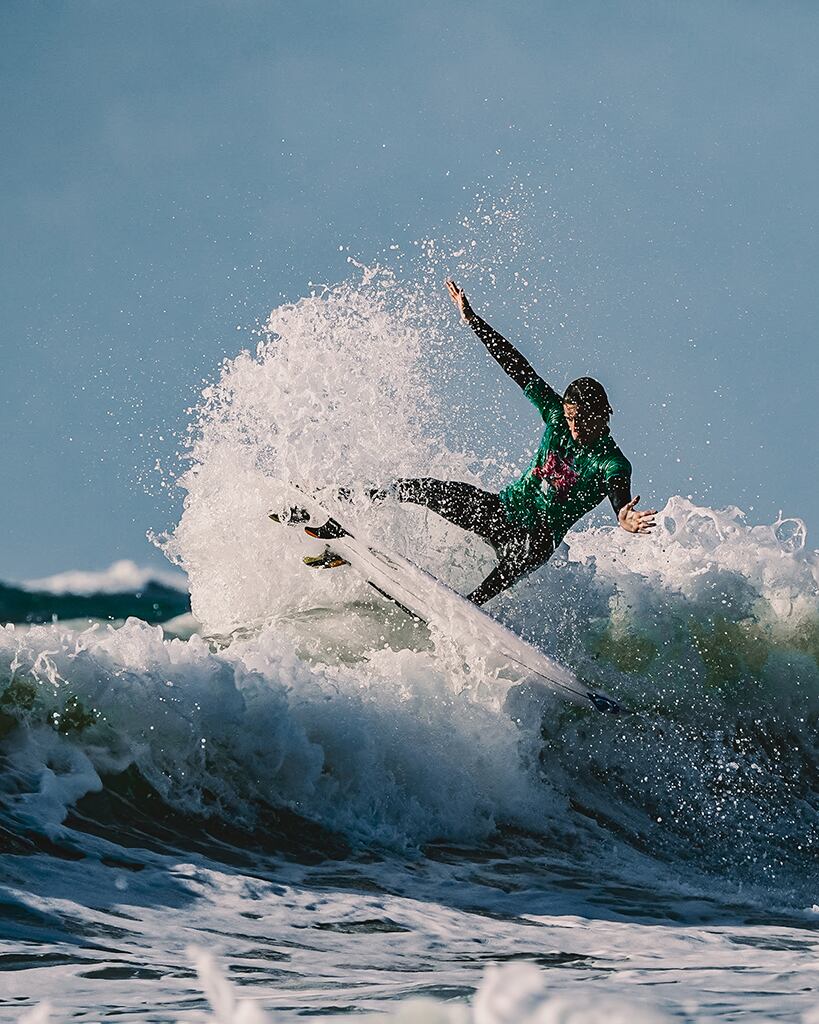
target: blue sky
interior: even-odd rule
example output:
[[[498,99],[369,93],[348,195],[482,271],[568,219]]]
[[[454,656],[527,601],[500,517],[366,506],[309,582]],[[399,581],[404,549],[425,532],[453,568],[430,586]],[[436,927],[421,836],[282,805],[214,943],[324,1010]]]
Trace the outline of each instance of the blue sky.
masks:
[[[493,290],[465,280],[484,314],[562,383],[596,369],[620,400],[616,432],[652,502],[679,492],[718,507],[737,503],[757,522],[771,521],[780,509],[807,519],[813,547],[819,522],[819,478],[814,451],[817,372],[819,168],[819,8],[812,3],[415,2],[411,3],[105,0],[7,0],[0,6],[3,260],[2,288],[4,543],[0,578],[26,578],[72,567],[101,568],[120,556],[160,564],[144,533],[174,523],[180,496],[163,493],[150,467],[171,455],[202,381],[247,341],[235,329],[265,317],[273,306],[309,293],[308,283],[347,277],[347,251],[366,260],[395,241],[453,234],[478,190],[502,197],[516,180],[547,191],[560,227],[532,231],[559,255],[554,266],[573,331],[558,353],[551,338],[517,333],[509,267]],[[526,447],[533,428],[520,412],[521,439],[481,429],[481,443]]]

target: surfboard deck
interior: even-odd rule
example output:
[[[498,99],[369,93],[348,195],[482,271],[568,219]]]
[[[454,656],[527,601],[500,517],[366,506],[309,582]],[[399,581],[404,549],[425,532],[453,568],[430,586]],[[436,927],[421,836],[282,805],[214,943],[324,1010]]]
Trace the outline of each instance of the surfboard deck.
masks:
[[[283,514],[271,513],[270,518],[287,526],[301,529],[310,537],[326,541],[332,553],[350,564],[375,592],[398,606],[410,615],[432,625],[453,638],[470,640],[479,648],[489,645],[494,656],[500,656],[518,671],[536,678],[569,702],[615,716],[625,713],[625,709],[616,701],[604,693],[586,688],[571,671],[525,641],[514,632],[430,573],[403,556],[374,546],[345,527],[339,518],[301,488],[297,488],[299,504]]]

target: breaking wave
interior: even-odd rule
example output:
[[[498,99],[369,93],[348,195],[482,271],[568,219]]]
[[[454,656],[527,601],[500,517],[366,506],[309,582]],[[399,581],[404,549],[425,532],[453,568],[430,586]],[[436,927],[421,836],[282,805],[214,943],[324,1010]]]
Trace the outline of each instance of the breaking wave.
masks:
[[[816,855],[819,616],[817,558],[798,519],[751,526],[738,509],[703,509],[678,496],[668,500],[650,540],[595,526],[575,531],[550,564],[493,603],[491,611],[584,679],[617,697],[634,712],[621,721],[580,713],[533,686],[519,685],[454,639],[435,635],[383,604],[352,573],[305,571],[302,539],[268,521],[267,512],[287,498],[287,481],[360,490],[400,475],[437,475],[496,486],[513,468],[448,444],[446,375],[430,375],[446,339],[417,321],[420,300],[390,273],[366,271],[361,279],[275,310],[254,351],[227,362],[201,399],[178,481],[187,494],[177,529],[159,541],[190,581],[192,609],[202,633],[182,640],[133,617],[122,625],[6,627],[0,634],[0,721],[5,821],[12,834],[66,838],[82,819],[110,828],[117,803],[92,799],[106,792],[174,812],[181,833],[206,820],[248,831],[278,813],[283,835],[316,828],[315,842],[412,851],[434,842],[479,844],[494,837],[524,833],[548,852],[631,864],[632,857],[774,890],[803,906]],[[420,509],[355,500],[345,514],[363,532],[465,590],[491,565],[488,547]]]

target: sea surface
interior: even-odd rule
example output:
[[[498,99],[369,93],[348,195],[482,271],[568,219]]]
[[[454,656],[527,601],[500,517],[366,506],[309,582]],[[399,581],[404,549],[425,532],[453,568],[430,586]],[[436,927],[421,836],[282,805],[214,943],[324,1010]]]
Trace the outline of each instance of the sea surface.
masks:
[[[288,481],[361,490],[398,475],[448,476],[496,487],[511,472],[449,442],[425,339],[391,279],[374,274],[275,311],[255,348],[226,363],[197,408],[173,483],[184,489],[185,507],[175,529],[154,539],[176,568],[159,575],[122,562],[105,574],[80,573],[3,587],[0,641],[0,1020],[33,1022],[320,1021],[489,1022],[819,1020],[819,599],[819,561],[798,518],[755,524],[740,510],[699,507],[681,495],[665,499],[650,539],[587,522],[569,536],[551,563],[487,607],[491,613],[631,711],[621,719],[582,710],[514,675],[472,640],[434,633],[378,598],[350,570],[308,571],[300,559],[315,546],[266,518],[288,500]],[[360,533],[415,560],[461,589],[493,564],[487,547],[419,509],[355,497],[344,512]]]

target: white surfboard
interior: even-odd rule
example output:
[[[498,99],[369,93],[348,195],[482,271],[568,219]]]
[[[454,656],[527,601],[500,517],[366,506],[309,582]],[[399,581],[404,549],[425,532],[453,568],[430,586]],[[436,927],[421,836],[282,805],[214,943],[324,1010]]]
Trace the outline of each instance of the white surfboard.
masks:
[[[520,674],[535,677],[570,702],[616,716],[625,712],[624,708],[604,693],[587,689],[569,670],[522,639],[517,634],[428,572],[402,556],[373,546],[351,532],[315,498],[298,488],[300,502],[310,519],[296,517],[289,525],[302,527],[309,536],[325,540],[333,552],[345,559],[367,582],[374,590],[409,613],[456,639],[472,641],[479,649],[489,646],[493,654],[507,662]]]

